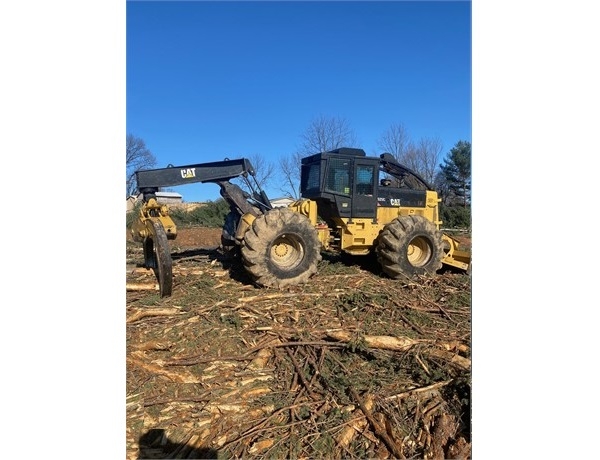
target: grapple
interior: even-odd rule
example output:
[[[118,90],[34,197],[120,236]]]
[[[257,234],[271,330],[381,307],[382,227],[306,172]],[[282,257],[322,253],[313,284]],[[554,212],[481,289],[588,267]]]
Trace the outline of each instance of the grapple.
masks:
[[[143,244],[144,258],[144,266],[154,271],[159,285],[160,295],[162,297],[170,296],[172,292],[173,281],[172,272],[172,260],[168,240],[176,238],[176,226],[168,214],[168,208],[164,205],[160,205],[155,198],[151,198],[142,205],[138,219],[134,221],[131,232],[134,240]]]

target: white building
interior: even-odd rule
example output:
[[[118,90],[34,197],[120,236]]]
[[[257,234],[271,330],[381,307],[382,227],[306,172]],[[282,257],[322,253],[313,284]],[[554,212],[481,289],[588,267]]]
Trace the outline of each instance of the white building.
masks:
[[[287,197],[284,197],[280,198],[270,199],[271,204],[276,208],[279,207],[289,207],[287,206],[295,201],[295,200],[291,198]]]

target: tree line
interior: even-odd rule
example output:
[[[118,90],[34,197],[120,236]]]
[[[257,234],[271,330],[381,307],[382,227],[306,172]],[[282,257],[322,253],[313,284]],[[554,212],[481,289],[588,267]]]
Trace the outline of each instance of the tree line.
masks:
[[[403,123],[392,123],[380,136],[377,141],[377,146],[381,153],[386,152],[392,154],[397,161],[417,173],[436,189],[442,201],[441,205],[442,218],[448,226],[470,227],[471,177],[471,143],[461,139],[443,156],[443,146],[441,140],[435,137],[424,137],[413,141]],[[314,118],[300,136],[300,147],[294,152],[281,158],[277,164],[257,153],[248,156],[256,172],[256,180],[262,189],[277,183],[282,194],[295,199],[299,198],[300,170],[301,158],[310,155],[339,148],[357,145],[357,135],[346,118],[319,116]],[[130,133],[126,138],[127,197],[136,192],[135,175],[136,170],[156,167],[156,159],[143,140]]]

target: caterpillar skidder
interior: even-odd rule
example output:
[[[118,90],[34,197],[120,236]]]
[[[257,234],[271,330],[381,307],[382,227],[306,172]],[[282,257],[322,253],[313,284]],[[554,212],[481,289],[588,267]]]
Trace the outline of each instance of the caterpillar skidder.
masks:
[[[222,229],[222,246],[224,251],[240,258],[248,274],[258,286],[278,288],[303,283],[316,273],[322,250],[357,255],[375,254],[385,274],[396,279],[426,274],[434,275],[444,264],[467,272],[471,262],[470,253],[459,249],[458,241],[440,231],[439,199],[435,190],[419,175],[397,162],[391,154],[385,152],[378,157],[368,157],[362,149],[340,148],[301,159],[301,198],[285,208],[274,208],[255,178],[255,170],[246,158],[149,170],[136,171],[137,186],[144,200],[139,215],[131,228],[134,240],[143,244],[145,266],[154,270],[158,279],[161,297],[172,294],[172,263],[168,241],[176,238],[177,230],[166,205],[159,204],[155,196],[159,188],[199,182],[219,184],[221,195],[231,207]],[[245,192],[230,180],[239,177],[244,180],[250,192]]]

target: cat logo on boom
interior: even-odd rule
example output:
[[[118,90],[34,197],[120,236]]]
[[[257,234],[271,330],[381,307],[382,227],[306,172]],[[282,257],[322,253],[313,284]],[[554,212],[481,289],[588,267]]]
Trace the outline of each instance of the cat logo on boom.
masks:
[[[182,178],[187,179],[191,178],[195,178],[196,176],[195,169],[197,168],[189,168],[185,169],[181,169],[180,171]]]

